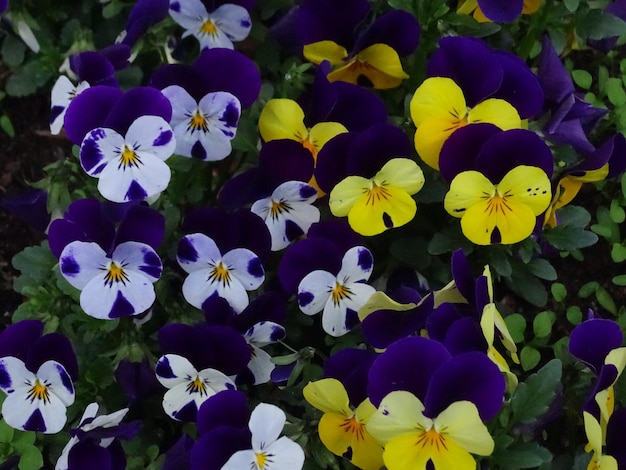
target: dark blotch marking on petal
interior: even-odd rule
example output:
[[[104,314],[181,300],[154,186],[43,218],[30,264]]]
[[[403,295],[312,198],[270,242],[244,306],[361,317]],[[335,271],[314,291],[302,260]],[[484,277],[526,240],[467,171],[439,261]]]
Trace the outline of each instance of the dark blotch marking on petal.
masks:
[[[264,269],[261,263],[260,259],[255,257],[251,259],[248,263],[247,270],[248,273],[254,277],[259,278],[263,277],[264,275]]]
[[[251,22],[249,20],[245,19],[244,19],[240,21],[240,25],[245,28],[247,28],[251,26]]]
[[[69,276],[74,276],[80,272],[80,266],[72,256],[68,256],[61,258],[61,263],[60,267],[63,274]]]
[[[198,260],[199,255],[192,243],[188,238],[183,238],[178,242],[177,254],[179,258],[182,262],[194,262]]]
[[[161,261],[157,254],[152,251],[145,249],[143,261],[148,265],[161,267]]]
[[[167,357],[162,357],[157,363],[155,368],[155,372],[159,377],[166,378],[176,378],[177,376],[173,371]]]
[[[117,291],[117,296],[114,302],[108,315],[109,318],[117,318],[129,316],[135,313],[135,309],[133,305],[125,298],[121,291]]]
[[[86,138],[81,147],[80,153],[80,157],[81,163],[86,172],[91,172],[91,170],[99,164],[104,157],[100,149],[96,143],[96,139]]]
[[[159,266],[141,266],[140,265],[139,270],[145,273],[153,278],[160,278],[162,271],[160,264]]]
[[[291,220],[287,219],[285,223],[285,234],[288,240],[292,241],[296,239],[304,234],[304,232],[301,227]]]
[[[373,83],[372,82],[367,76],[363,75],[359,75],[357,79],[357,84],[360,86],[371,88],[373,87]]]
[[[53,106],[50,111],[50,123],[53,123],[60,114],[65,110],[65,106],[60,106],[56,105],[58,106]]]
[[[272,342],[276,342],[285,338],[285,332],[284,328],[274,327],[272,332],[270,335],[270,339]]]
[[[140,185],[137,181],[133,180],[130,185],[126,194],[125,195],[125,199],[132,201],[137,201],[144,200],[148,195],[144,188]]]
[[[171,10],[176,12],[180,12],[181,6],[179,2],[177,1],[170,3],[169,8]]]
[[[65,369],[61,365],[57,364],[56,368],[61,378],[62,383],[64,387],[65,387],[67,391],[73,394],[74,393],[74,389],[72,381],[69,375]]]
[[[189,402],[179,410],[177,412],[173,412],[172,414],[177,420],[188,422],[192,422],[196,420],[197,408],[195,403],[193,400]]]
[[[360,249],[358,255],[358,260],[357,265],[364,271],[369,271],[373,264],[373,258],[369,250],[365,249]]]
[[[314,300],[314,296],[312,293],[304,291],[305,292],[302,292],[298,293],[298,302],[299,306],[304,307],[308,305]]]
[[[5,389],[10,387],[12,382],[9,374],[4,366],[4,364],[0,363],[0,388],[4,388]]]
[[[240,114],[239,108],[235,102],[231,101],[226,107],[220,119],[220,121],[224,122],[228,127],[235,127],[237,126]]]
[[[191,156],[196,159],[203,160],[207,159],[207,153],[204,147],[201,143],[200,141],[196,141],[193,145],[191,149]]]
[[[382,412],[383,415],[385,416],[389,415],[389,411],[386,409],[385,408]]]
[[[386,228],[393,228],[394,226],[393,222],[390,215],[385,212],[384,212],[382,218],[383,216],[383,222]]]
[[[496,226],[493,231],[490,239],[491,243],[501,243],[501,234],[497,226]]]
[[[235,386],[234,385],[230,383],[226,383],[225,385],[226,389],[230,390],[234,390],[235,388]]]
[[[45,432],[47,428],[44,419],[40,410],[36,409],[31,415],[28,419],[24,425],[24,429],[30,431]]]
[[[342,454],[343,457],[349,460],[351,460],[351,459],[353,455],[353,451],[351,447],[349,446],[346,451]]]
[[[301,198],[306,199],[307,199],[317,194],[317,190],[312,186],[308,185],[302,185],[300,188],[299,193]]]
[[[166,130],[161,132],[153,142],[153,146],[161,146],[166,145],[171,141],[173,136],[173,132],[170,130]]]
[[[345,326],[347,330],[350,330],[359,323],[358,312],[352,309],[346,309],[346,315]]]

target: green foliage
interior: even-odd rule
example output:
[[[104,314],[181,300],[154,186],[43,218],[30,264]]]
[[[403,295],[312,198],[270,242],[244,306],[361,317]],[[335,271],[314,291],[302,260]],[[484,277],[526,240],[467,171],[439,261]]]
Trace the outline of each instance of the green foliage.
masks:
[[[543,366],[538,371],[527,378],[526,381],[519,384],[511,399],[512,421],[518,423],[532,423],[546,413],[555,396],[557,388],[560,383],[562,375],[562,368],[561,361],[554,359]]]

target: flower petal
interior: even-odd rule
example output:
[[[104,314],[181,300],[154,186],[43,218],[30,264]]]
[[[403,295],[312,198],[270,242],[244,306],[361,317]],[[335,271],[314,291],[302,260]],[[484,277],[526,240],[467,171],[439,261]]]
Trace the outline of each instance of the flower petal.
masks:
[[[334,413],[346,417],[354,415],[349,405],[349,399],[346,391],[343,385],[339,380],[332,378],[326,378],[313,382],[309,382],[304,388],[302,392],[305,399],[311,405],[324,413]]]
[[[60,257],[60,268],[61,272],[67,281],[73,286],[81,290],[93,279],[101,274],[103,268],[109,261],[103,249],[97,243],[91,242],[74,241],[67,245],[63,250]]]
[[[249,424],[249,428],[252,434],[252,447],[255,452],[259,452],[265,450],[278,439],[283,429],[286,419],[285,413],[277,406],[265,403],[259,403],[251,413]]]
[[[201,269],[206,269],[208,263],[216,264],[221,258],[221,254],[216,244],[213,239],[202,233],[194,233],[181,238],[178,244],[177,253],[177,259],[180,265],[188,274]]]
[[[155,367],[155,373],[158,380],[162,385],[169,389],[181,384],[186,383],[197,375],[197,371],[188,359],[182,356],[174,354],[166,354],[159,359]]]
[[[336,283],[336,277],[327,271],[317,270],[306,275],[300,282],[297,293],[298,299],[298,305],[301,311],[308,315],[313,315],[322,311],[330,297],[330,294]]]
[[[252,251],[244,248],[237,248],[224,254],[223,261],[227,266],[233,277],[237,279],[246,290],[255,290],[262,284],[265,278],[265,272],[260,260]]]

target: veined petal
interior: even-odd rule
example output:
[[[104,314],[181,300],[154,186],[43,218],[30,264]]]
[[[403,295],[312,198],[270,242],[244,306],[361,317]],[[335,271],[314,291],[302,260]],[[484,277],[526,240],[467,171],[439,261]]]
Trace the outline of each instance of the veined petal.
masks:
[[[430,429],[433,425],[432,420],[423,416],[424,406],[420,400],[408,391],[394,391],[385,396],[381,402],[376,412],[372,416],[366,426],[368,432],[374,436],[382,445],[386,445],[393,439],[401,435],[410,434],[414,435],[417,431]]]
[[[350,249],[346,252],[342,259],[342,266],[340,271],[337,276],[338,281],[343,284],[361,282],[368,280],[373,269],[373,257],[371,251],[361,245]]]
[[[175,150],[176,144],[173,132],[170,126],[162,117],[146,115],[138,117],[130,126],[126,134],[125,139],[126,145],[137,153],[141,158],[145,152],[161,160],[165,160],[171,156]]]
[[[410,112],[413,121],[418,128],[426,121],[434,118],[448,121],[449,122],[457,122],[463,119],[466,115],[468,111],[465,99],[462,90],[452,79],[444,77],[432,77],[426,79],[416,90],[410,102]]]
[[[545,211],[550,203],[551,197],[551,185],[548,176],[540,168],[522,165],[512,169],[506,174],[497,186],[499,194],[507,197],[507,201],[514,201],[530,208],[536,217]]]
[[[64,426],[67,420],[66,413],[66,405],[40,381],[36,380],[27,387],[23,387],[6,397],[2,406],[2,414],[6,423],[14,428],[29,431],[35,431],[50,434],[59,432]]]
[[[506,130],[522,128],[521,120],[518,112],[511,104],[501,99],[492,98],[484,101],[478,104],[470,110],[467,118],[469,123],[490,123],[496,125],[502,130]]]
[[[223,298],[228,301],[232,308],[239,314],[249,303],[249,299],[245,288],[237,278],[231,276],[226,282],[219,279],[212,279],[213,271],[209,269],[193,271],[188,275],[183,284],[182,289],[185,300],[195,307],[201,309],[204,302],[211,296],[216,295]]]
[[[327,271],[317,270],[306,275],[299,284],[298,289],[298,304],[301,311],[308,315],[313,315],[323,310],[330,296],[332,291],[336,284],[336,277]]]
[[[162,270],[162,264],[158,255],[151,246],[141,243],[131,241],[122,243],[116,247],[111,256],[111,259],[116,262],[126,270],[137,271],[144,275],[151,282],[155,282],[160,278]]]
[[[476,466],[476,462],[469,452],[452,440],[447,438],[449,436],[445,436],[442,440],[443,446],[439,445],[440,446],[435,445],[431,446],[431,459],[435,468],[440,468],[444,469],[449,468],[453,468],[456,470],[475,470]]]
[[[408,78],[408,75],[399,78],[391,75],[373,66],[361,58],[359,54],[357,57],[353,59],[345,65],[328,74],[327,79],[331,82],[335,82],[339,81],[369,87],[376,89],[388,89],[398,87],[404,78]],[[384,61],[384,58],[377,57],[378,66],[389,68],[393,74],[397,75],[397,67],[394,61]],[[398,55],[391,49],[396,56]],[[381,43],[377,46],[383,46]],[[403,72],[400,65],[400,70]]]
[[[390,228],[399,227],[411,221],[414,217],[417,209],[415,200],[405,191],[394,186],[378,186],[373,184],[372,188],[355,202],[348,215],[348,221],[353,230],[362,235],[370,236],[379,234]]]
[[[252,251],[244,248],[237,248],[226,253],[222,258],[232,276],[238,280],[246,290],[255,290],[262,284],[265,278],[265,272],[260,260]]]
[[[349,406],[349,398],[344,386],[339,380],[332,378],[325,378],[314,382],[310,382],[303,388],[303,395],[306,401],[314,407],[325,413],[334,413],[344,418],[351,417],[353,413]]]
[[[169,12],[176,23],[187,29],[194,29],[202,23],[204,19],[208,18],[208,13],[203,3],[199,0],[171,0],[169,7]]]
[[[221,468],[221,470],[232,470],[251,469],[257,469],[257,460],[255,452],[252,450],[240,450],[235,452]]]
[[[468,124],[465,119],[459,120],[452,116],[443,118],[435,117],[425,120],[417,129],[414,138],[414,142],[415,148],[420,158],[433,169],[439,170],[439,159],[442,148],[447,139],[458,129]]]
[[[182,87],[178,85],[171,85],[161,90],[162,94],[168,99],[172,107],[172,116],[170,120],[170,125],[173,127],[188,119],[188,115],[192,114],[198,107],[198,104],[194,98]]]
[[[214,11],[210,15],[211,20],[213,21],[219,30],[223,31],[230,40],[235,42],[244,40],[248,35],[251,29],[251,20],[250,15],[244,7],[234,4],[226,3],[221,5]]]
[[[343,65],[343,61],[348,55],[347,50],[333,41],[325,40],[305,45],[303,48],[303,54],[306,59],[316,64],[319,64],[326,60],[330,62],[333,65]]]
[[[189,273],[202,269],[206,269],[208,263],[216,264],[222,257],[219,249],[213,239],[202,233],[194,233],[181,238],[178,244],[177,251],[177,259],[182,269]]]
[[[384,464],[388,470],[402,470],[425,469],[428,462],[431,456],[430,448],[423,445],[416,445],[416,442],[424,435],[424,431],[420,433],[415,431],[409,433],[400,435],[390,440],[385,446],[385,450],[383,454]],[[457,469],[457,466],[445,468],[453,468]]]
[[[301,142],[307,139],[308,135],[308,131],[304,123],[304,113],[301,107],[292,99],[270,99],[264,107],[259,118],[258,126],[262,138],[265,142],[283,139],[295,140]]]
[[[365,194],[371,189],[371,180],[360,176],[348,176],[333,188],[330,194],[329,200],[329,204],[331,211],[335,216],[340,217],[347,216],[354,204]]]
[[[393,158],[386,163],[378,173],[374,176],[374,182],[380,185],[387,184],[407,192],[410,196],[421,190],[425,181],[423,172],[416,162],[407,158]]]
[[[386,44],[382,43],[376,43],[358,52],[356,56],[357,60],[362,62],[380,72],[386,77],[382,80],[377,74],[367,74],[368,78],[372,81],[374,88],[381,89],[397,86],[400,80],[410,78],[403,69],[398,54],[393,48]]]
[[[447,212],[454,217],[461,218],[470,207],[485,201],[494,195],[496,190],[494,184],[485,177],[481,172],[471,170],[463,172],[457,175],[451,183],[450,188],[444,199],[444,206]]]
[[[274,343],[284,338],[285,334],[285,328],[280,324],[270,321],[262,321],[257,323],[248,329],[245,334],[246,341],[250,344],[253,344],[261,347],[270,344]]]
[[[305,457],[303,449],[298,444],[287,437],[283,436],[266,447],[263,453],[255,453],[256,463],[262,470],[301,470],[304,463]],[[263,465],[259,462],[264,458]],[[254,441],[254,433],[253,438]]]
[[[323,311],[322,321],[322,325],[325,332],[333,336],[337,337],[345,334],[359,323],[358,316],[358,311],[376,291],[372,286],[358,282],[341,285],[336,285],[327,301]]]
[[[174,354],[166,354],[159,359],[155,367],[155,373],[158,381],[164,386],[169,389],[186,382],[197,375],[197,371],[188,359],[182,356]]]
[[[0,390],[4,391],[5,393],[10,394],[14,392],[16,388],[23,388],[25,383],[35,382],[36,377],[32,372],[26,369],[26,367],[23,361],[17,358],[11,356],[0,358]]]
[[[446,440],[451,440],[467,451],[479,455],[490,455],[494,449],[494,442],[486,427],[481,420],[476,405],[468,401],[461,401],[453,403],[436,417],[434,421],[434,427],[436,431],[446,436]]]
[[[271,372],[275,369],[275,365],[272,361],[271,355],[253,344],[249,344],[251,349],[251,358],[246,367],[253,378],[252,385],[257,385],[267,383],[271,380]]]
[[[336,122],[322,122],[316,124],[309,130],[308,143],[312,149],[314,157],[316,157],[321,148],[330,140],[337,135],[348,132],[347,128],[343,124]],[[302,144],[307,146],[306,142]]]
[[[48,387],[49,392],[54,394],[66,407],[74,403],[75,395],[74,388],[71,377],[63,366],[58,362],[50,360],[43,363],[37,371],[36,376],[41,381]]]
[[[600,424],[590,412],[583,411],[584,423],[585,432],[588,440],[589,445],[595,453],[601,454],[602,448],[602,440],[603,442],[602,430]]]
[[[112,129],[104,128],[98,128],[89,132],[82,141],[80,151],[80,159],[82,168],[91,176],[98,176],[106,166],[108,162],[119,156],[120,152],[124,147],[124,138],[118,133]]]
[[[259,452],[264,450],[275,441],[279,438],[286,421],[286,414],[277,406],[265,403],[261,403],[252,411],[249,422],[249,428],[252,434],[252,447],[255,452]]]
[[[72,286],[82,290],[93,278],[101,274],[103,268],[109,261],[103,249],[96,242],[90,242],[74,241],[67,245],[63,250],[60,257],[60,268],[61,272],[65,278]]]

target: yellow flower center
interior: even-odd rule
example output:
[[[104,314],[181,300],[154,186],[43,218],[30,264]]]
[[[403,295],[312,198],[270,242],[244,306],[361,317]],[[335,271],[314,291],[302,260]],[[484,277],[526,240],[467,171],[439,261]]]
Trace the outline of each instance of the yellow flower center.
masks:
[[[27,397],[32,403],[35,399],[44,401],[44,403],[50,401],[48,388],[37,379],[36,379],[35,383],[28,393]]]
[[[187,130],[190,131],[196,131],[200,130],[204,132],[208,132],[208,123],[206,119],[202,113],[198,109],[190,119],[188,123]]]
[[[388,200],[390,197],[389,191],[384,187],[386,186],[384,182],[379,185],[373,182],[372,181],[372,186],[367,192],[367,198],[366,205],[373,205],[380,202],[382,200]]]
[[[194,380],[188,383],[186,390],[189,394],[198,393],[201,395],[208,395],[207,390],[207,386],[201,378],[197,375]]]
[[[338,282],[337,281],[334,288],[331,292],[331,296],[332,300],[335,306],[339,305],[340,301],[344,299],[349,299],[353,294],[351,290],[347,286],[343,285]]]
[[[272,200],[271,202],[270,215],[273,219],[277,219],[278,215],[284,212],[288,212],[291,208],[288,204],[283,201],[278,201]]]
[[[141,162],[134,150],[125,145],[123,151],[120,156],[120,167],[137,166]]]
[[[424,448],[431,449],[432,451],[439,452],[447,450],[447,447],[444,435],[437,432],[433,426],[432,428],[419,434],[416,445]]]
[[[207,19],[202,25],[200,28],[200,33],[203,34],[209,34],[213,36],[217,35],[217,29],[215,25],[211,19]]]
[[[214,281],[221,282],[225,286],[230,284],[231,278],[229,271],[227,266],[220,261],[217,265],[214,266],[209,276],[209,280]]]
[[[356,416],[352,416],[352,417],[344,419],[343,423],[340,425],[345,433],[353,435],[357,440],[365,440],[365,427],[362,423],[357,420]]]
[[[128,277],[121,266],[116,264],[115,262],[111,262],[108,267],[105,276],[105,286],[107,283],[110,287],[115,283],[120,282],[124,283],[128,281]]]
[[[257,467],[260,469],[264,469],[265,465],[268,460],[268,455],[264,453],[255,453]]]

